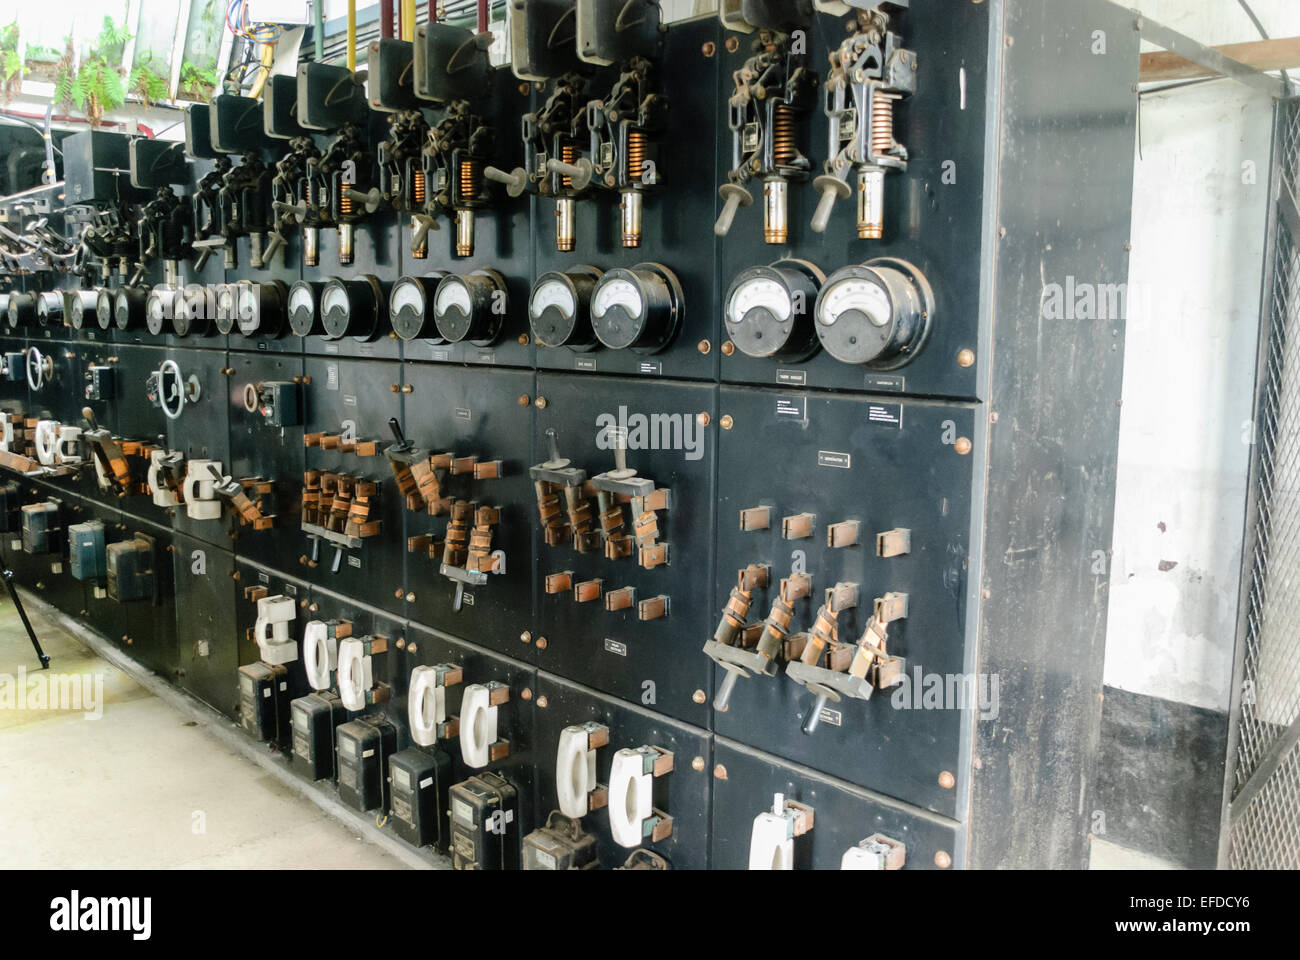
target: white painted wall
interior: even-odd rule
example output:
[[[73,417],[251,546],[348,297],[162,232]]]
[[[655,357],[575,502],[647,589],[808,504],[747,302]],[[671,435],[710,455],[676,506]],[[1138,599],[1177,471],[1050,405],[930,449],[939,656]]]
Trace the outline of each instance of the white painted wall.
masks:
[[[1254,381],[1273,106],[1268,97],[1228,80],[1142,97],[1141,152],[1136,164],[1128,320],[1105,676],[1108,686],[1220,710],[1228,708],[1238,595]],[[1235,1],[1138,0],[1143,13],[1207,44],[1258,40],[1258,32]],[[1291,0],[1252,0],[1252,7],[1273,37],[1300,35],[1300,5]]]

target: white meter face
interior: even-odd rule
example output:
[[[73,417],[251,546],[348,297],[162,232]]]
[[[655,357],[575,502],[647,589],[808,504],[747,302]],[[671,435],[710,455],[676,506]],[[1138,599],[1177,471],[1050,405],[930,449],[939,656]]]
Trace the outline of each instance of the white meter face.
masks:
[[[779,321],[784,322],[789,320],[792,314],[792,301],[789,293],[783,284],[774,279],[766,277],[755,277],[740,285],[733,293],[727,308],[727,320],[732,323],[740,323],[747,314],[753,310],[763,308]]]
[[[258,313],[258,298],[257,291],[250,285],[239,287],[237,301],[237,315],[240,320],[252,320],[256,318]]]
[[[308,287],[296,286],[291,291],[288,300],[288,306],[291,313],[302,311],[310,312],[314,309],[312,293]]]
[[[621,277],[617,277],[609,281],[598,284],[592,298],[592,316],[597,319],[603,318],[610,309],[617,306],[623,308],[630,317],[640,317],[644,309],[644,300],[638,288],[630,281]]]
[[[454,306],[465,316],[470,316],[472,309],[472,302],[469,289],[463,281],[456,279],[441,283],[435,296],[435,313],[440,316],[445,316],[450,308]]]
[[[576,314],[577,303],[572,290],[564,283],[556,278],[541,284],[534,290],[529,307],[530,316],[534,319],[540,319],[541,315],[550,307],[557,307],[566,319]]]
[[[390,299],[390,312],[394,315],[408,309],[419,315],[423,314],[424,304],[422,293],[415,282],[404,281],[393,287]]]
[[[892,311],[888,295],[884,288],[873,280],[859,277],[854,277],[840,281],[832,286],[820,300],[817,321],[826,326],[833,325],[845,311],[854,310],[862,312],[874,326],[884,327],[891,321]]]
[[[323,293],[321,301],[321,310],[323,314],[339,310],[348,312],[350,308],[349,299],[345,290],[340,286],[328,286]]]

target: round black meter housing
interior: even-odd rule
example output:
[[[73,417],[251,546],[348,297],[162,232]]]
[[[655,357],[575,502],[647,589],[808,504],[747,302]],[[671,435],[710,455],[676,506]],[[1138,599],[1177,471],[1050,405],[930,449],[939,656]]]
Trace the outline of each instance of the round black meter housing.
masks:
[[[299,280],[290,287],[287,298],[287,309],[289,325],[292,332],[299,337],[316,336],[324,336],[325,330],[318,308],[320,297],[324,287],[324,283]]]
[[[112,319],[119,330],[126,331],[139,329],[145,325],[145,310],[149,292],[143,287],[123,287],[114,292]]]
[[[216,286],[214,318],[216,330],[221,336],[229,335],[235,328],[237,317],[237,297],[236,284],[230,283],[221,283]]]
[[[446,271],[436,271],[428,276],[403,276],[392,287],[389,298],[389,316],[394,331],[403,341],[425,340],[437,343],[443,342],[437,331],[432,305],[439,282],[446,275]]]
[[[115,290],[105,287],[97,289],[95,311],[96,321],[101,330],[109,330],[115,323],[114,318]]]
[[[445,276],[438,284],[433,303],[433,312],[439,334],[448,342],[456,343],[468,341],[477,346],[488,346],[498,338],[507,307],[505,278],[495,270],[479,270],[470,274]]]
[[[235,300],[235,317],[240,332],[245,338],[276,339],[282,335],[285,327],[288,292],[288,286],[281,281],[259,282],[245,282],[237,284]]]
[[[178,287],[172,300],[171,308],[171,327],[175,337],[184,338],[191,336],[204,337],[211,334],[217,308],[217,293],[210,287],[202,287],[193,285],[184,288]]]
[[[375,341],[381,333],[381,319],[386,313],[384,290],[378,279],[370,274],[351,279],[333,277],[326,282],[320,296],[319,308],[327,340],[338,340],[348,336],[359,342]]]
[[[90,290],[74,290],[67,293],[66,311],[68,322],[73,328],[79,330],[85,328],[88,319],[95,319],[98,299],[98,291]]]
[[[663,349],[670,343],[680,324],[684,308],[681,286],[674,273],[660,264],[647,262],[628,268],[616,268],[605,273],[596,284],[590,303],[592,328],[599,341],[608,349],[628,349],[642,353],[653,353]]]
[[[183,299],[175,288],[168,286],[161,285],[151,289],[146,296],[145,311],[146,328],[151,335],[160,335],[166,332],[169,326],[169,320],[174,311],[177,300]]]
[[[737,275],[729,289],[724,302],[724,323],[727,335],[737,349],[747,356],[789,362],[797,362],[808,358],[818,350],[819,342],[814,330],[813,316],[817,295],[825,276],[814,264],[800,260],[779,260],[770,265],[747,268]]]
[[[9,328],[14,329],[30,325],[36,317],[36,306],[34,294],[23,292],[15,292],[10,295],[6,314]]]
[[[530,292],[528,309],[531,328],[538,344],[547,347],[566,347],[579,351],[588,351],[598,346],[592,329],[589,306],[592,293],[603,272],[597,268],[589,266],[578,266],[567,272],[550,271],[539,276]]]
[[[844,267],[830,274],[818,295],[815,311],[817,336],[828,353],[844,363],[867,365],[881,370],[902,367],[919,353],[928,338],[934,311],[933,293],[929,283],[917,268],[906,261],[892,258],[880,258],[863,264]]]
[[[37,319],[40,326],[62,325],[65,305],[64,293],[58,290],[41,292],[37,299]]]

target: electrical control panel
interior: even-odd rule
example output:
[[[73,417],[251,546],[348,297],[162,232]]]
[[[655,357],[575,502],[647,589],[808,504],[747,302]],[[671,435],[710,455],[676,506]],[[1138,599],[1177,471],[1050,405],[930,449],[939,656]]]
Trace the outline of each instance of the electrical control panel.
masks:
[[[184,146],[97,130],[62,142],[68,253],[40,258],[45,229],[0,271],[0,542],[18,580],[275,749],[275,762],[436,863],[460,869],[880,869],[1082,865],[1088,827],[1073,816],[1094,751],[1107,590],[1089,562],[1110,547],[1124,320],[1063,324],[1040,316],[1045,284],[1125,280],[1137,40],[1127,13],[1110,3],[737,3],[676,20],[652,1],[511,2],[489,33],[460,22],[420,23],[409,41],[384,35],[358,53],[366,72],[307,60],[252,99],[224,93],[186,110]]]

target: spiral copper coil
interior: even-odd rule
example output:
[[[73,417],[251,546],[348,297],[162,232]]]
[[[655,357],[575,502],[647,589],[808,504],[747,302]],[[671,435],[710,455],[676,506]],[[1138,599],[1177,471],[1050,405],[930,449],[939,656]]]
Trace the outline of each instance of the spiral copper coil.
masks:
[[[888,96],[878,93],[872,99],[870,134],[872,156],[881,156],[890,153],[894,146],[893,121],[893,99]]]
[[[460,198],[461,202],[471,202],[481,193],[483,181],[481,161],[472,158],[460,160],[460,182],[459,186]]]
[[[425,202],[425,173],[421,170],[415,170],[413,176],[413,202],[418,205],[423,205]]]
[[[567,143],[561,146],[561,160],[567,164],[573,164],[577,157],[577,146],[571,143]],[[562,177],[562,187],[567,190],[572,188],[572,181],[570,177],[566,175]]]
[[[794,110],[786,104],[779,104],[774,107],[773,132],[773,154],[775,163],[779,166],[790,166],[796,161],[798,154],[796,143],[796,120]]]
[[[641,182],[642,177],[645,167],[647,148],[647,139],[644,131],[635,129],[629,129],[627,141],[626,176],[629,182]]]
[[[346,192],[348,187],[344,186],[341,191],[339,197],[339,209],[340,217],[346,218],[352,214],[352,201]]]

